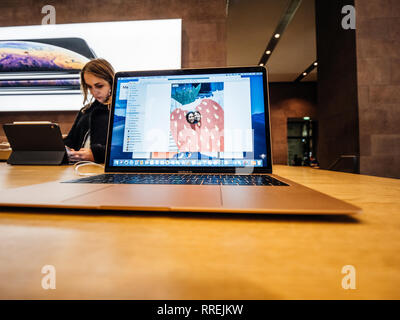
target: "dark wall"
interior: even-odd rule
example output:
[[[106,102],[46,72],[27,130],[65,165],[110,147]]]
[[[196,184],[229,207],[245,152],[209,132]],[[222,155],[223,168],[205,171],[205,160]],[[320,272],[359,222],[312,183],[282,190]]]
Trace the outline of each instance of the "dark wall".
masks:
[[[356,34],[357,50],[357,58],[360,130],[360,151],[361,157],[360,172],[366,174],[400,178],[400,131],[399,127],[400,119],[400,0],[374,0],[364,1],[356,0],[357,24]]]
[[[111,0],[107,1],[89,0],[71,0],[67,1],[57,0],[48,1],[40,0],[14,0],[10,1],[0,0],[0,26],[39,25],[44,16],[41,12],[42,7],[47,4],[53,5],[56,9],[56,24],[72,23],[138,20],[182,18],[182,67],[201,67],[226,66],[226,0],[154,0],[150,1],[140,0]],[[5,140],[4,133],[1,125],[8,122],[30,120],[49,120],[59,123],[63,133],[67,133],[73,122],[77,112],[24,112],[6,113],[0,112],[0,141]],[[162,54],[162,47],[159,52]]]
[[[354,155],[359,156],[359,132],[356,53],[355,31],[351,29],[346,30],[342,28],[341,21],[344,16],[341,12],[342,7],[346,5],[355,5],[353,0],[336,0],[332,1],[316,0],[316,24],[318,71],[318,109],[319,131],[318,158],[321,168],[327,168],[338,158],[342,155]]]
[[[317,120],[317,82],[278,82],[276,83],[270,83],[270,108],[273,162],[275,164],[288,164],[287,122],[287,118],[302,118],[307,116]]]

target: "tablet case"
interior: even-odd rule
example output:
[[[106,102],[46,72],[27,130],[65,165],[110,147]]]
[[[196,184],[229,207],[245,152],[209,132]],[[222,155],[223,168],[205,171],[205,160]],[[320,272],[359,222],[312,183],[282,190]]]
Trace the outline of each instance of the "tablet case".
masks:
[[[11,155],[6,162],[13,165],[60,165],[67,162],[68,158],[60,129],[58,125],[54,123],[15,123],[11,124],[4,124],[3,128],[12,149]]]

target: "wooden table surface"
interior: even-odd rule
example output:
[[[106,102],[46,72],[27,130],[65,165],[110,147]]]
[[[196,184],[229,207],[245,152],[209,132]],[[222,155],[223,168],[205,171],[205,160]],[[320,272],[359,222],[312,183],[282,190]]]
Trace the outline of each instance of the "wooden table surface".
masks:
[[[400,299],[400,180],[335,172],[301,167],[275,166],[274,173],[359,206],[365,211],[357,216],[252,216],[221,214],[183,214],[131,213],[45,209],[0,208],[0,299]],[[74,178],[74,172],[71,166],[54,167],[12,166],[0,162],[0,190],[37,183]],[[46,265],[54,265],[56,272],[56,289],[43,290],[41,269]],[[356,288],[344,290],[342,286],[342,268],[345,264],[354,266]]]

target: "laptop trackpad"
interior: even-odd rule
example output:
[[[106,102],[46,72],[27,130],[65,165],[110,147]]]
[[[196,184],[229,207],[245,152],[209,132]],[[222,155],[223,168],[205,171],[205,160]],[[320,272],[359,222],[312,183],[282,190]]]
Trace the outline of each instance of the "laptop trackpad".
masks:
[[[99,209],[139,210],[192,211],[198,211],[200,208],[202,211],[213,210],[222,207],[220,186],[179,185],[113,185],[109,187],[73,198],[68,199],[68,204],[75,206],[90,207],[95,207]]]

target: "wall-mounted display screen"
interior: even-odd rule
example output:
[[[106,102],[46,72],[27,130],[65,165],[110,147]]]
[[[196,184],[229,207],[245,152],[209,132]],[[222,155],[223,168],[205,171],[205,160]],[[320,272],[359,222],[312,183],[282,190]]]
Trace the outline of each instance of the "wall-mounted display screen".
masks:
[[[78,110],[82,107],[83,99],[80,91],[79,72],[86,62],[94,58],[103,58],[109,61],[116,71],[124,71],[170,69],[179,69],[181,65],[181,19],[109,22],[9,27],[0,27],[0,111],[35,111]]]

